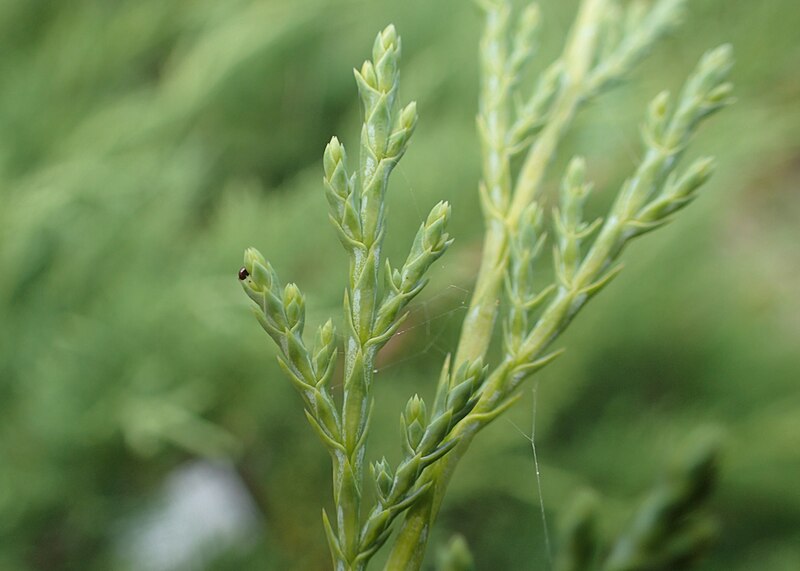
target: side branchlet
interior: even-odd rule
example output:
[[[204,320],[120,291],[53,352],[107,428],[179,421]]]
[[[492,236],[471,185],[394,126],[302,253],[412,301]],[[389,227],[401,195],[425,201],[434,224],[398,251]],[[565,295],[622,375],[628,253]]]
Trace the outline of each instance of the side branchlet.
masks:
[[[586,162],[581,158],[575,157],[569,164],[561,186],[559,207],[555,211],[553,217],[555,231],[558,241],[554,249],[555,271],[560,287],[567,289],[571,287],[582,256],[581,246],[583,241],[595,231],[601,223],[601,218],[589,223],[583,220],[583,211],[585,202],[591,190],[591,184],[585,181]]]
[[[544,213],[538,203],[534,202],[527,207],[521,218],[517,232],[510,241],[509,267],[505,281],[505,291],[508,304],[508,312],[504,327],[504,346],[506,354],[514,355],[519,351],[523,339],[529,330],[530,317],[543,303],[552,291],[552,287],[545,288],[539,292],[535,291],[534,280],[534,266],[540,255],[547,237],[544,231]]]
[[[404,457],[396,469],[391,487],[382,489],[378,503],[367,518],[362,535],[362,552],[373,552],[383,543],[390,532],[392,522],[430,488],[431,483],[422,477],[427,468],[442,458],[458,444],[459,439],[453,435],[453,429],[472,409],[477,402],[488,369],[480,359],[471,363],[465,363],[451,377],[447,364],[444,371],[437,400],[430,415],[424,401],[417,394],[410,398],[401,417],[401,437]],[[378,476],[381,472],[376,468],[373,472]]]
[[[427,282],[426,273],[433,263],[442,256],[452,242],[446,230],[451,210],[450,205],[444,201],[439,203],[432,209],[427,218],[421,225],[415,237],[406,261],[400,269],[393,269],[387,259],[384,275],[385,295],[378,310],[374,330],[374,342],[381,345],[387,341],[400,325],[402,311],[415,296],[423,289]]]
[[[584,97],[588,99],[594,96],[609,86],[619,82],[627,76],[633,68],[649,51],[658,40],[681,22],[685,9],[686,0],[657,0],[651,8],[643,1],[631,2],[624,15],[617,1],[612,3],[603,23],[603,43],[599,52],[598,60],[588,78]]]
[[[688,81],[673,113],[669,113],[666,95],[658,95],[650,106],[643,132],[648,149],[634,176],[625,182],[605,219],[587,223],[582,219],[582,208],[590,187],[585,180],[585,165],[581,159],[572,160],[562,183],[560,203],[555,216],[554,230],[556,235],[555,261],[558,290],[522,343],[518,355],[524,363],[541,363],[542,352],[569,323],[590,298],[595,295],[615,277],[621,267],[613,265],[629,240],[668,222],[669,215],[690,202],[697,190],[710,177],[712,162],[707,159],[699,159],[681,176],[676,175],[679,160],[700,122],[729,102],[730,89],[727,79],[731,66],[731,51],[725,45],[706,54]],[[518,383],[519,361],[506,387],[515,387]],[[599,232],[588,248],[583,248],[583,242],[599,227]]]
[[[289,284],[282,289],[276,272],[257,250],[249,248],[245,253],[241,284],[246,294],[257,304],[252,311],[264,329],[273,339],[281,351],[277,359],[281,367],[297,389],[304,401],[307,418],[325,446],[333,453],[341,447],[341,421],[331,394],[327,388],[335,363],[335,330],[330,320],[318,330],[313,348],[308,350],[303,339],[303,331],[305,323],[305,299],[296,284]]]

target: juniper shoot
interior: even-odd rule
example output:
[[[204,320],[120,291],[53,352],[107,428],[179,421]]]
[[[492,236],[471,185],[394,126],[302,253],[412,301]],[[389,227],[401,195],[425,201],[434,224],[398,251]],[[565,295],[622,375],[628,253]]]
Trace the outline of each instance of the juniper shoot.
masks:
[[[665,225],[676,212],[691,202],[713,171],[713,160],[702,158],[682,169],[679,161],[702,121],[731,102],[731,47],[723,46],[705,54],[677,97],[662,92],[652,100],[642,124],[643,157],[604,217],[587,221],[582,211],[592,188],[585,159],[574,157],[563,175],[557,207],[546,213],[540,196],[544,179],[562,140],[581,108],[621,81],[662,35],[680,21],[685,1],[659,0],[652,4],[634,3],[624,10],[617,0],[583,0],[561,56],[545,69],[535,87],[527,93],[518,79],[534,54],[540,14],[535,4],[514,15],[509,0],[480,0],[486,23],[479,51],[482,76],[477,125],[483,159],[478,192],[486,222],[481,266],[454,355],[445,358],[432,403],[412,395],[401,415],[402,459],[394,467],[384,458],[368,462],[365,452],[373,403],[374,366],[377,353],[398,330],[410,302],[426,286],[428,270],[453,242],[446,229],[452,211],[445,201],[435,205],[421,225],[402,265],[394,267],[381,253],[386,230],[385,200],[389,177],[407,149],[417,122],[416,103],[400,104],[399,91],[400,38],[392,25],[377,34],[371,58],[354,72],[364,116],[356,161],[349,161],[344,146],[334,137],[325,149],[323,182],[332,226],[349,258],[348,282],[344,288],[341,342],[344,360],[343,392],[339,399],[330,388],[340,342],[331,319],[318,328],[310,342],[305,334],[305,298],[296,284],[282,285],[274,269],[256,249],[247,249],[239,278],[257,319],[279,348],[278,362],[300,394],[309,424],[329,453],[333,468],[333,515],[323,511],[323,521],[335,570],[362,571],[397,526],[386,569],[420,569],[428,538],[452,474],[476,434],[516,402],[523,382],[562,354],[551,347],[584,306],[619,274],[621,253],[632,239]],[[631,549],[644,550],[634,529],[630,541],[615,548],[608,569],[617,569]],[[502,355],[490,363],[488,347],[501,321]],[[553,272],[547,272],[541,253],[552,247]],[[535,276],[553,274],[552,284],[537,289]],[[374,486],[374,504],[364,506],[365,486]]]

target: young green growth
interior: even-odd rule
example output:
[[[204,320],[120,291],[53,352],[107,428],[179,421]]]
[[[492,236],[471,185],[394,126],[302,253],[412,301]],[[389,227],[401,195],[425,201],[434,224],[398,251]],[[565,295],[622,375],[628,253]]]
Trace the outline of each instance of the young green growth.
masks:
[[[341,449],[341,421],[332,397],[326,386],[335,365],[335,349],[333,345],[334,330],[330,321],[318,331],[314,352],[307,350],[302,337],[305,320],[305,299],[294,283],[281,288],[277,275],[270,265],[257,250],[250,248],[245,252],[244,265],[247,275],[241,282],[244,291],[256,304],[253,311],[259,322],[281,350],[278,359],[282,369],[295,386],[303,399],[308,420],[323,443],[332,451]]]
[[[400,109],[397,104],[401,42],[393,26],[389,26],[375,38],[371,59],[354,72],[364,112],[357,171],[349,174],[345,148],[334,136],[323,153],[324,183],[330,219],[349,258],[348,283],[344,293],[344,379],[341,405],[335,403],[328,389],[337,353],[334,327],[330,319],[318,329],[310,350],[303,341],[306,300],[295,283],[282,288],[274,270],[255,249],[246,250],[245,266],[239,275],[246,293],[257,304],[256,317],[280,349],[279,364],[305,400],[307,418],[332,456],[335,518],[323,513],[323,521],[336,570],[360,571],[389,534],[389,525],[425,488],[416,485],[420,472],[453,447],[441,446],[451,424],[440,419],[429,426],[422,399],[412,399],[403,418],[408,457],[394,475],[386,460],[370,465],[378,502],[370,519],[362,523],[362,493],[364,482],[364,459],[373,403],[372,390],[376,354],[399,327],[405,307],[426,285],[425,273],[452,243],[446,230],[451,208],[445,201],[436,205],[421,226],[403,267],[394,270],[381,255],[385,230],[385,197],[389,176],[405,152],[417,122],[417,108],[413,102]],[[382,279],[379,273],[385,262],[386,270]]]
[[[387,259],[384,273],[386,294],[378,310],[375,325],[375,342],[381,345],[393,335],[400,324],[398,317],[411,300],[423,289],[427,282],[426,273],[433,263],[443,254],[453,241],[446,232],[451,210],[449,203],[443,201],[434,206],[426,220],[420,227],[416,235],[407,258],[400,270],[393,269]]]
[[[534,291],[534,266],[543,248],[546,238],[543,228],[544,219],[542,208],[535,202],[528,206],[523,214],[517,233],[510,241],[509,267],[505,280],[505,292],[508,305],[508,312],[504,327],[504,349],[507,354],[514,355],[519,351],[523,339],[528,330],[531,316],[542,304],[553,289],[552,285],[538,292]]]
[[[516,19],[509,0],[479,0],[487,20],[481,44],[481,85],[477,124],[482,154],[482,170],[478,190],[486,222],[482,259],[455,355],[445,359],[430,410],[417,394],[410,399],[401,415],[402,457],[394,469],[385,458],[370,464],[368,479],[375,491],[375,505],[363,507],[364,465],[372,410],[376,354],[397,331],[409,303],[427,283],[426,273],[453,242],[446,229],[452,211],[446,201],[435,205],[417,232],[403,265],[395,268],[381,253],[387,225],[385,202],[389,176],[406,151],[417,122],[417,104],[398,105],[400,39],[391,25],[376,36],[371,58],[354,72],[364,114],[357,165],[351,173],[345,148],[334,136],[324,150],[323,179],[330,220],[348,256],[349,269],[343,304],[344,365],[341,401],[336,403],[328,387],[337,360],[336,335],[331,319],[318,328],[310,348],[305,344],[306,300],[296,284],[282,286],[274,269],[255,249],[248,249],[238,277],[260,323],[279,348],[278,362],[301,396],[308,420],[332,458],[334,518],[323,511],[323,524],[336,571],[362,571],[391,534],[395,519],[405,516],[385,569],[415,571],[422,565],[427,539],[453,472],[476,434],[515,402],[522,382],[563,353],[550,348],[589,300],[617,276],[621,252],[631,239],[661,226],[694,199],[713,171],[712,159],[698,159],[681,173],[678,163],[701,122],[731,101],[731,49],[725,45],[705,55],[674,103],[665,92],[653,99],[643,124],[644,158],[618,193],[606,217],[585,221],[583,209],[591,188],[584,159],[574,158],[565,171],[552,221],[553,272],[541,272],[540,257],[548,235],[539,196],[551,161],[580,108],[604,89],[618,83],[658,39],[679,20],[685,0],[658,0],[650,7],[635,1],[625,12],[616,0],[583,0],[564,51],[544,72],[530,94],[521,93],[520,75],[533,54],[541,15],[536,4],[525,7]],[[675,516],[686,513],[703,494],[707,462],[700,460],[658,492],[608,558],[607,571],[633,571],[642,558],[676,565],[698,549],[708,527],[681,528]],[[558,570],[584,569],[596,551],[589,509],[585,505],[569,517],[564,534],[569,556],[556,561]],[[503,326],[502,351],[498,362],[490,363],[488,350],[500,312]],[[554,283],[538,287],[551,274]],[[518,170],[512,159],[523,156]]]
[[[554,249],[555,269],[560,286],[570,288],[581,259],[581,244],[601,223],[600,218],[589,224],[583,220],[583,207],[591,189],[591,184],[585,182],[586,163],[582,158],[576,157],[571,162],[568,167],[561,186],[560,205],[554,212],[554,225],[558,241]]]
[[[554,225],[556,284],[531,299],[532,309],[540,308],[537,319],[531,321],[522,301],[529,277],[523,266],[525,248],[514,243],[536,217],[528,211],[557,145],[579,106],[624,70],[660,35],[674,23],[681,1],[660,1],[643,16],[644,28],[626,30],[617,50],[610,52],[620,65],[598,62],[599,37],[607,4],[604,0],[586,0],[581,6],[572,35],[560,59],[564,62],[563,85],[552,105],[550,120],[531,145],[508,202],[508,166],[493,146],[484,144],[485,172],[501,173],[495,194],[483,183],[480,190],[488,221],[483,258],[473,298],[464,323],[455,360],[456,364],[486,355],[496,313],[500,282],[505,282],[509,300],[504,339],[505,357],[488,375],[474,409],[454,428],[451,438],[459,439],[459,445],[426,475],[434,490],[411,509],[390,558],[389,568],[410,561],[412,570],[419,568],[426,538],[455,467],[476,434],[514,402],[521,382],[562,354],[548,349],[590,299],[610,283],[622,267],[614,264],[629,240],[666,222],[670,214],[689,202],[710,171],[708,160],[695,163],[684,176],[676,176],[678,162],[701,121],[730,102],[730,85],[727,81],[732,61],[730,49],[724,46],[706,54],[688,81],[672,112],[664,95],[653,101],[643,131],[647,151],[635,174],[624,184],[604,221],[587,222],[582,219],[582,207],[588,192],[583,161],[573,161],[566,173]],[[487,24],[483,50],[492,49],[491,62],[503,51],[494,47],[507,8],[500,2],[487,5]],[[497,87],[483,91],[482,109],[495,107],[504,94]],[[502,85],[492,79],[493,67],[484,65],[485,86]],[[583,244],[599,227],[599,231],[588,245]],[[492,140],[483,129],[483,141]],[[504,164],[500,171],[491,169]]]
[[[586,97],[592,97],[610,85],[620,82],[632,69],[639,60],[644,57],[656,41],[681,22],[685,10],[686,0],[658,0],[653,7],[648,9],[643,1],[630,2],[624,24],[618,1],[611,2],[610,14],[619,14],[618,18],[607,18],[605,23],[606,33],[606,44],[603,48],[603,53],[587,80]]]
[[[377,496],[380,504],[385,504],[391,492],[393,481],[393,475],[390,467],[384,456],[379,462],[371,464],[370,469],[372,478],[375,484]]]
[[[414,395],[407,403],[404,414],[401,417],[401,425],[404,435],[404,447],[407,454],[413,455],[420,444],[425,433],[425,428],[427,425],[427,410],[424,402],[418,395]]]

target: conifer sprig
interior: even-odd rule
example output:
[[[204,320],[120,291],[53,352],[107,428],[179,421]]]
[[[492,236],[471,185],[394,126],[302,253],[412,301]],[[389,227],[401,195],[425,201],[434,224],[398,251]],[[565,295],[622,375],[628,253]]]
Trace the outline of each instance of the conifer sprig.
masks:
[[[487,217],[483,257],[473,297],[463,325],[455,364],[485,356],[494,327],[503,282],[509,307],[504,326],[505,357],[488,375],[474,409],[450,435],[460,441],[456,448],[426,475],[433,483],[430,492],[411,509],[391,555],[389,567],[411,560],[413,569],[419,569],[426,536],[437,512],[450,477],[475,434],[515,401],[519,384],[562,354],[548,349],[584,305],[616,276],[622,266],[612,266],[629,240],[668,222],[669,215],[689,203],[712,172],[712,162],[705,158],[695,162],[680,176],[676,165],[700,122],[730,102],[731,85],[726,81],[732,64],[731,50],[727,45],[707,53],[691,76],[672,111],[666,95],[659,95],[651,106],[642,133],[648,151],[633,177],[624,185],[606,218],[589,222],[582,219],[582,207],[591,186],[584,181],[586,168],[582,159],[573,160],[565,176],[553,224],[556,283],[537,292],[531,291],[531,261],[536,259],[537,241],[530,237],[541,234],[541,214],[534,201],[559,142],[581,104],[621,78],[661,35],[678,21],[684,1],[662,0],[648,10],[632,7],[626,28],[619,28],[607,9],[615,10],[616,3],[604,0],[584,0],[570,38],[560,59],[548,69],[560,84],[552,92],[546,125],[532,141],[510,196],[509,171],[485,168],[480,193]],[[487,61],[494,62],[503,49],[494,48],[498,34],[507,34],[508,2],[484,2],[487,25],[482,49],[493,51]],[[496,66],[483,65],[485,86],[496,86],[482,92],[481,110],[503,98],[502,83],[492,79]],[[492,168],[507,164],[497,158],[507,158],[487,143],[486,128],[479,130],[484,141],[484,162]],[[493,193],[487,180],[500,181]],[[554,81],[542,78],[540,86]]]
[[[711,159],[698,159],[681,173],[678,163],[701,122],[730,102],[731,49],[725,45],[705,55],[675,102],[662,93],[652,101],[641,131],[646,154],[603,218],[585,221],[583,211],[592,188],[583,158],[572,159],[563,177],[558,204],[549,218],[537,199],[550,163],[580,107],[610,85],[617,84],[658,39],[679,20],[686,0],[658,0],[651,8],[636,2],[624,12],[617,0],[584,0],[562,55],[545,70],[530,94],[521,93],[520,74],[535,52],[540,12],[532,3],[515,18],[509,0],[479,0],[487,19],[481,46],[481,88],[477,123],[483,158],[479,194],[486,222],[482,262],[454,358],[446,358],[431,407],[415,394],[401,413],[402,455],[395,467],[384,458],[371,463],[365,477],[365,452],[373,405],[373,379],[376,354],[397,331],[409,303],[427,283],[426,273],[453,242],[446,230],[451,208],[445,201],[435,205],[417,232],[403,265],[395,267],[381,255],[386,228],[385,197],[391,172],[406,151],[417,122],[416,103],[398,106],[400,39],[392,25],[381,31],[374,42],[371,58],[354,72],[364,114],[357,167],[350,172],[345,148],[334,136],[323,153],[324,183],[330,220],[350,260],[343,305],[344,368],[342,402],[336,403],[329,386],[337,356],[335,331],[330,320],[320,327],[310,348],[304,341],[305,299],[296,285],[281,286],[276,272],[257,251],[248,248],[240,277],[262,326],[279,347],[279,363],[302,397],[309,422],[332,456],[335,518],[323,511],[323,521],[336,571],[361,571],[388,538],[399,515],[406,515],[385,568],[416,571],[421,565],[429,533],[453,471],[476,434],[517,400],[521,382],[562,354],[551,347],[585,304],[618,274],[618,258],[629,240],[666,224],[673,214],[693,200],[714,169]],[[673,485],[649,506],[609,559],[609,571],[627,569],[626,554],[651,552],[666,542],[648,543],[657,530],[647,523],[674,512],[687,488]],[[562,569],[577,569],[590,556],[589,508],[578,511],[569,532],[575,556]],[[487,350],[502,306],[503,351],[496,365],[487,365]],[[541,288],[541,255],[548,239],[548,219],[553,253],[552,283]],[[374,489],[375,503],[370,509],[362,506],[366,481]],[[670,545],[685,546],[690,552],[698,545],[674,540]],[[518,173],[512,164],[516,155],[524,155]]]
[[[257,305],[255,312],[261,324],[280,348],[279,364],[303,397],[308,419],[332,456],[335,515],[334,521],[323,511],[323,521],[336,570],[361,570],[388,535],[390,524],[426,487],[416,485],[419,474],[453,447],[441,445],[452,426],[451,420],[415,418],[410,426],[424,428],[424,435],[393,474],[393,484],[386,486],[392,470],[385,461],[373,464],[371,473],[377,487],[379,502],[366,522],[362,522],[365,450],[373,404],[372,389],[375,357],[403,320],[405,306],[426,286],[425,272],[453,243],[446,231],[451,206],[444,201],[436,205],[418,231],[403,266],[394,269],[381,255],[385,230],[385,196],[391,172],[404,155],[418,119],[415,102],[400,108],[397,103],[401,41],[393,26],[389,26],[376,36],[371,58],[354,72],[364,114],[360,141],[359,164],[355,173],[348,172],[346,148],[334,136],[326,147],[323,158],[325,194],[329,204],[329,218],[349,258],[349,279],[344,295],[344,376],[341,408],[337,406],[327,386],[336,361],[334,330],[330,321],[320,328],[310,350],[304,343],[305,301],[297,286],[290,284],[281,292],[277,274],[257,251],[248,248],[241,277],[244,290]]]

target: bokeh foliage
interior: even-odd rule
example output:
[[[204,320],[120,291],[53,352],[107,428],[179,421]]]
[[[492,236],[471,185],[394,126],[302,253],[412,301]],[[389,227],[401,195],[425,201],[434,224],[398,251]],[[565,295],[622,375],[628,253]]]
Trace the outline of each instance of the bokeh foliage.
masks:
[[[167,473],[194,457],[224,459],[236,465],[264,513],[264,541],[220,559],[216,568],[318,569],[328,564],[318,505],[329,497],[327,459],[304,426],[300,406],[243,301],[235,275],[243,246],[254,244],[308,293],[310,322],[338,313],[346,263],[325,217],[321,152],[333,132],[355,139],[359,110],[350,68],[360,63],[376,31],[393,21],[404,37],[403,94],[419,101],[420,121],[414,141],[390,188],[388,257],[398,260],[425,213],[441,198],[452,202],[454,247],[434,268],[434,280],[413,310],[407,332],[393,341],[379,367],[374,449],[398,450],[397,416],[410,393],[431,395],[442,353],[451,350],[479,256],[478,143],[474,131],[480,14],[465,0],[228,0],[4,0],[0,10],[0,569],[119,569],[114,547],[120,526],[149,502]],[[721,543],[702,568],[789,570],[800,566],[800,391],[800,302],[793,293],[800,290],[800,123],[797,26],[800,10],[794,1],[695,0],[686,25],[660,46],[627,86],[591,105],[562,154],[583,153],[599,189],[614,188],[638,157],[636,130],[647,100],[664,87],[675,89],[704,49],[727,40],[735,45],[738,103],[702,132],[701,148],[720,157],[718,174],[695,206],[671,228],[632,248],[624,274],[571,329],[566,356],[541,376],[537,400],[537,432],[546,510],[552,521],[578,489],[591,487],[601,495],[607,534],[622,527],[665,456],[698,424],[716,422],[727,431],[721,486],[714,505],[723,523]],[[443,545],[454,531],[466,536],[479,568],[524,568],[545,560],[530,445],[516,427],[529,432],[531,400],[479,437],[456,477],[435,539]],[[560,45],[577,2],[542,1],[546,21],[542,65]],[[554,190],[564,161],[551,171]],[[611,193],[596,193],[597,210]]]

